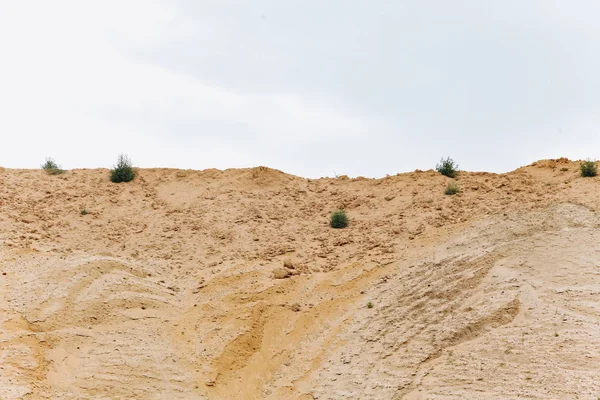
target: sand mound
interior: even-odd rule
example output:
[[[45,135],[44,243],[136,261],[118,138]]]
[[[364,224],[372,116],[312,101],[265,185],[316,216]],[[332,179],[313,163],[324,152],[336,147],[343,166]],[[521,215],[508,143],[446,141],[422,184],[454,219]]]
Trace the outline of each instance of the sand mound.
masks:
[[[462,192],[454,196],[443,195],[448,179],[432,171],[417,171],[381,179],[347,178],[308,180],[264,167],[221,171],[142,170],[131,184],[110,184],[107,170],[76,170],[52,177],[40,171],[0,169],[0,282],[0,299],[4,312],[0,317],[0,398],[5,399],[154,399],[373,399],[596,398],[600,359],[598,242],[598,178],[579,178],[577,163],[563,159],[540,161],[507,174],[461,173],[459,180]],[[330,211],[344,207],[351,219],[350,228],[335,231],[327,226]]]

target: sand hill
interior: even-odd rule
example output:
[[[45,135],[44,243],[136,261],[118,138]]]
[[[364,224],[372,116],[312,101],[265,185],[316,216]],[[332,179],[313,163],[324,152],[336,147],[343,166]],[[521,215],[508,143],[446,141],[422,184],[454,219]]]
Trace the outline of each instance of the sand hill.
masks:
[[[462,172],[458,180],[463,192],[451,197],[443,194],[448,179],[433,171],[418,171],[379,179],[347,178],[309,180],[266,168],[194,171],[143,169],[132,183],[112,184],[106,170],[75,170],[53,177],[41,171],[0,169],[0,305],[0,399],[585,399],[600,397],[600,217],[599,178],[580,178],[578,163],[564,159],[541,161],[507,174]],[[337,231],[327,226],[330,211],[344,208],[352,219],[349,228]]]

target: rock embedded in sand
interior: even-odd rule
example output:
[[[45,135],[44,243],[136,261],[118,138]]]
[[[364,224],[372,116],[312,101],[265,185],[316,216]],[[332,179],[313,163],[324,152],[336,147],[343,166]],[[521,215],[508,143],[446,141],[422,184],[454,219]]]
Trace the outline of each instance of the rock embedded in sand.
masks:
[[[291,276],[291,272],[287,269],[283,268],[275,268],[277,269],[273,270],[273,277],[276,279],[283,279],[287,278]]]

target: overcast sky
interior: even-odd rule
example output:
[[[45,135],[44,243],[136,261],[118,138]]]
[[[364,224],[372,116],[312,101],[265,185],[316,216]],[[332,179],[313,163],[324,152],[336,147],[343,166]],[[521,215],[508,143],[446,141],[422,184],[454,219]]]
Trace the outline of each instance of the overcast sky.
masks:
[[[542,158],[568,157],[572,159],[600,158],[600,2],[569,0],[409,0],[237,0],[75,0],[1,1],[0,7],[0,166],[15,168],[36,168],[50,155],[66,168],[110,167],[122,151],[129,154],[136,166],[205,169],[265,165],[304,177],[343,175],[376,177],[435,166],[442,156],[452,156],[462,169],[505,172]]]

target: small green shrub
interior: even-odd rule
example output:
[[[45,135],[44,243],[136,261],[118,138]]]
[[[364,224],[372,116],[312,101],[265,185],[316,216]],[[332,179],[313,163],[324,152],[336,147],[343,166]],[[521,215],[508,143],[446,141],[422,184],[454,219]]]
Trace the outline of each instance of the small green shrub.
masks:
[[[65,170],[61,169],[61,167],[51,158],[47,158],[44,164],[42,164],[41,168],[51,175],[56,175],[61,174],[66,172]]]
[[[367,304],[367,308],[368,308],[370,309],[374,307],[374,305],[370,300]]]
[[[338,210],[333,213],[332,214],[330,220],[330,227],[338,229],[345,228],[348,226],[349,220],[344,210]]]
[[[453,182],[449,182],[444,191],[445,195],[453,195],[457,194],[460,190],[460,188],[458,184],[456,182],[452,181]]]
[[[128,156],[124,154],[119,155],[117,164],[111,169],[110,174],[110,180],[115,183],[124,182],[129,182],[135,178],[135,172],[132,166],[132,163]]]
[[[458,164],[454,163],[456,162],[449,157],[445,159],[442,158],[439,164],[436,165],[436,171],[437,171],[443,175],[448,176],[446,177],[454,178],[457,176],[458,170]]]
[[[584,161],[580,164],[581,176],[584,177],[593,177],[597,176],[597,165],[596,161],[586,160],[588,161]]]

